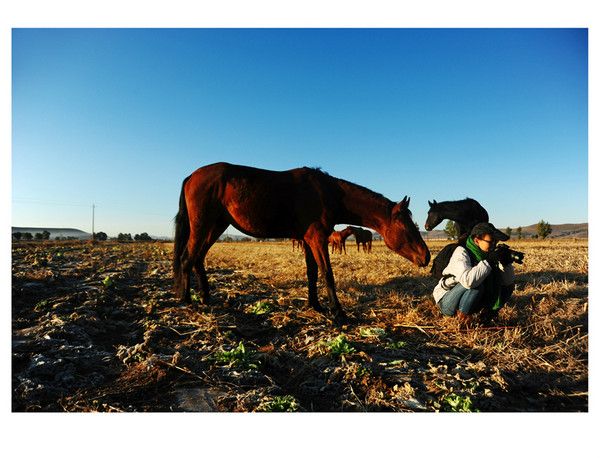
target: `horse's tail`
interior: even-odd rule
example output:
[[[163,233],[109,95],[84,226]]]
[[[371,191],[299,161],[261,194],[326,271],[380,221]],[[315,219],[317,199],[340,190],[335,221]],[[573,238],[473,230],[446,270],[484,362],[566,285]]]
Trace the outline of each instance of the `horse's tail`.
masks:
[[[184,252],[187,248],[187,244],[190,234],[189,218],[185,196],[185,184],[190,179],[189,175],[183,182],[179,202],[179,210],[175,218],[175,232],[174,243],[173,266],[173,271],[176,291],[183,295],[182,289],[183,285],[182,266],[181,258]]]

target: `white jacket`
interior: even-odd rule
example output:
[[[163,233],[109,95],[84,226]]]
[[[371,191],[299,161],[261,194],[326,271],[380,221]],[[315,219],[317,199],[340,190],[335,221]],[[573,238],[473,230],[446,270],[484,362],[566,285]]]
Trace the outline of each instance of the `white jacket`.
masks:
[[[458,283],[462,284],[465,288],[469,289],[478,287],[492,271],[492,267],[487,260],[483,260],[472,266],[471,260],[466,248],[459,246],[454,251],[447,266],[443,271],[443,275],[450,274],[455,276],[446,280],[446,285],[451,288]],[[509,264],[505,266],[500,263],[501,281],[501,285],[510,285],[514,283],[515,278],[513,265]],[[442,286],[442,278],[434,289],[433,294],[435,302],[438,303],[448,290]]]

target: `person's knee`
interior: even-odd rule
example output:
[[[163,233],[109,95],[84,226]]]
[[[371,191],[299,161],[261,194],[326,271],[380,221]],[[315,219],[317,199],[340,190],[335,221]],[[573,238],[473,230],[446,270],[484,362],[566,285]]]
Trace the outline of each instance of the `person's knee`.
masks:
[[[459,303],[458,310],[465,314],[469,314],[474,313],[479,310],[480,306],[481,299],[483,295],[483,290],[482,286],[477,288],[473,288],[467,289],[462,296]]]

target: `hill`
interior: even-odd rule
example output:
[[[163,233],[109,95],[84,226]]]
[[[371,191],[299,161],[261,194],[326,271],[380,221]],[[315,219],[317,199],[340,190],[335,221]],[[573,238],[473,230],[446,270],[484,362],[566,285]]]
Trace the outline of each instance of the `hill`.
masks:
[[[552,232],[548,238],[588,238],[588,223],[579,223],[575,224],[551,224]],[[447,239],[446,235],[443,230],[437,230],[437,229],[429,232],[421,231],[421,234],[424,240]],[[522,226],[522,237],[526,239],[531,237],[537,233],[537,223],[526,226]],[[516,239],[516,227],[513,227],[511,239]],[[498,227],[501,231],[506,232],[506,227]],[[445,226],[445,223],[441,223],[439,227]]]
[[[44,231],[48,231],[50,234],[50,239],[53,239],[57,237],[75,237],[78,239],[84,240],[91,239],[91,234],[74,228],[55,228],[33,227],[12,227],[12,233],[19,232],[24,233],[28,232],[34,235],[37,233],[41,233]]]
[[[580,223],[576,224],[551,224],[552,232],[548,238],[588,238],[588,223]],[[525,238],[529,238],[537,233],[537,223],[528,226],[522,227],[522,233]],[[515,228],[513,228],[513,236],[514,234]]]

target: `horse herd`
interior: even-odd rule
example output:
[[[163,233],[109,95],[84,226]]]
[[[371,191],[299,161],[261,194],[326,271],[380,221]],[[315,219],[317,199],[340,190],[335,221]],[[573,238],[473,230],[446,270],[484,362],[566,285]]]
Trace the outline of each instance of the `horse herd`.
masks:
[[[380,234],[388,248],[420,267],[426,267],[430,260],[430,252],[413,220],[409,207],[410,199],[406,196],[399,202],[394,202],[377,193],[359,185],[332,176],[318,169],[304,167],[285,171],[273,171],[221,162],[199,168],[183,181],[179,202],[179,210],[175,218],[175,233],[173,267],[176,291],[184,302],[191,304],[190,282],[193,269],[198,280],[200,301],[205,304],[211,299],[204,262],[207,252],[229,225],[248,235],[259,238],[290,238],[304,248],[308,286],[308,304],[321,313],[327,313],[318,300],[317,283],[319,271],[325,279],[331,312],[335,321],[343,321],[345,316],[337,297],[333,273],[328,250],[329,243],[333,250],[345,251],[345,240],[352,234],[365,251],[370,252],[373,233],[357,226],[368,227]],[[446,203],[429,202],[430,208],[425,228],[431,230],[444,219],[455,219],[463,233],[468,230],[471,207],[478,212],[476,200],[457,207]],[[341,223],[350,224],[343,231],[334,231],[334,226]],[[467,213],[463,221],[460,212]]]
[[[337,252],[346,254],[346,240],[353,235],[356,242],[357,249],[360,253],[361,244],[365,253],[370,253],[372,249],[373,234],[371,231],[358,227],[352,226],[348,226],[339,232],[334,230],[328,238],[328,242],[331,246],[331,254]],[[292,249],[293,251],[297,249],[304,251],[304,244],[303,240],[298,240],[292,239]]]

